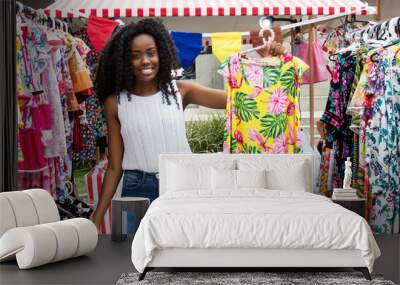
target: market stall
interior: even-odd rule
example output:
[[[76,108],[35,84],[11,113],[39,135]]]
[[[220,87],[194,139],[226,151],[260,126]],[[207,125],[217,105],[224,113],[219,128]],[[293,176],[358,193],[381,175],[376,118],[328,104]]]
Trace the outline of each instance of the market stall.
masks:
[[[355,15],[380,14],[377,10],[364,2],[356,0],[352,1],[268,1],[252,1],[248,4],[241,1],[210,1],[206,3],[199,1],[158,1],[153,5],[149,5],[148,1],[137,1],[133,3],[126,1],[109,1],[98,4],[91,1],[73,1],[59,0],[45,9],[45,13],[50,16],[67,19],[96,17],[111,18],[162,17],[166,19],[176,17],[219,17],[242,16],[254,17],[259,16],[290,16],[294,23],[280,26],[280,31],[288,31],[300,27],[309,28],[308,45],[314,46],[316,30],[319,25],[335,19],[345,17],[346,21],[333,30],[334,37],[338,38],[334,49],[339,50],[349,44],[349,39],[374,38],[371,31],[376,31],[377,27],[370,23],[370,30],[355,38],[349,38],[349,33],[357,34],[357,27],[349,31],[347,29],[349,25],[354,25],[356,21]],[[314,52],[310,47],[308,52],[310,71],[308,80],[310,90],[309,94],[310,116],[310,143],[313,148],[315,135],[314,124],[314,84],[317,80],[315,70],[317,64]],[[380,225],[376,225],[377,216],[380,208],[370,205],[367,214],[373,217],[372,223],[376,226],[377,232],[384,232]],[[213,45],[217,43],[215,33],[207,31],[201,31],[203,43]],[[365,196],[372,204],[371,191],[377,186],[365,184],[359,195]],[[343,157],[336,156],[338,181],[342,179],[344,162]],[[388,30],[396,29],[394,23],[396,18],[378,27]],[[329,105],[323,115],[321,122],[329,126]],[[250,31],[246,32],[241,31],[242,42],[247,43],[250,36]],[[384,39],[389,42],[397,37],[394,33]],[[358,138],[354,138],[356,143],[351,138],[352,147],[358,143]],[[335,132],[328,128],[328,135],[335,136]],[[321,193],[331,196],[331,192],[327,194],[323,185]],[[368,162],[361,170],[368,172]],[[342,147],[342,143],[339,138],[330,138],[337,141]],[[326,161],[322,162],[321,169],[325,168]],[[380,180],[373,177],[368,177],[371,181]],[[335,186],[340,187],[341,182],[336,182]],[[357,150],[352,149],[352,155],[356,154]],[[324,44],[332,39],[327,37]],[[378,34],[378,39],[382,41],[382,36]],[[349,85],[347,93],[351,93]],[[349,21],[347,15],[352,15]],[[334,89],[333,82],[330,90]],[[213,48],[214,55],[218,56]],[[336,52],[330,49],[331,54]],[[343,149],[341,149],[341,155],[343,156]],[[336,62],[333,57],[331,62]],[[308,20],[302,16],[308,16]],[[347,100],[344,107],[347,108]],[[249,152],[255,149],[249,148]]]

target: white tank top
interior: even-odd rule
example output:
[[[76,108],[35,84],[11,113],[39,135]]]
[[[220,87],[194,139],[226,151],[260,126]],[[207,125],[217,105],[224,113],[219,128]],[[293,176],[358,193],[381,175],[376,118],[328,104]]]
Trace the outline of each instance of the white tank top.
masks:
[[[148,172],[158,172],[158,164],[159,154],[169,152],[191,152],[187,139],[181,94],[177,91],[178,110],[175,100],[171,97],[171,105],[162,102],[162,93],[160,92],[150,96],[139,96],[132,94],[129,102],[127,92],[121,92],[118,107],[118,115],[121,127],[121,135],[123,140],[124,148],[122,167],[125,170],[139,169]]]

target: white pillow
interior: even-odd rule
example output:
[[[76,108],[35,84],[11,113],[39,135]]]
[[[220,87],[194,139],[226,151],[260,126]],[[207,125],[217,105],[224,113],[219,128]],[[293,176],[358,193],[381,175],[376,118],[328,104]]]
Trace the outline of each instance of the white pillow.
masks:
[[[293,155],[284,155],[275,157],[272,155],[268,157],[259,157],[256,159],[238,159],[238,166],[239,170],[251,170],[253,171],[262,169],[266,170],[267,189],[276,190],[304,191],[308,191],[310,187],[308,162],[303,159],[299,159]]]
[[[266,177],[266,170],[232,170],[211,168],[211,186],[212,190],[238,190],[244,188],[267,188]]]
[[[168,191],[181,191],[199,189],[210,189],[211,185],[210,173],[211,167],[205,167],[187,166],[182,164],[170,163],[168,171],[169,174],[167,187]]]
[[[166,184],[165,182],[166,191],[174,191],[197,190],[211,190],[212,187],[211,182],[211,168],[228,170],[236,168],[234,160],[217,160],[203,161],[184,159],[178,159],[174,161],[168,161],[166,165],[167,169]]]
[[[238,189],[243,188],[267,188],[267,180],[266,171],[267,170],[264,169],[260,170],[236,170],[236,175],[237,187]]]
[[[222,169],[214,168],[215,167],[211,168],[211,189],[214,190],[236,190],[237,186],[236,179],[236,170],[226,169]]]
[[[304,167],[299,166],[297,167],[293,167],[290,171],[284,172],[281,170],[273,169],[266,171],[267,181],[267,188],[273,190],[303,191],[307,192],[306,185],[308,185],[308,181]]]

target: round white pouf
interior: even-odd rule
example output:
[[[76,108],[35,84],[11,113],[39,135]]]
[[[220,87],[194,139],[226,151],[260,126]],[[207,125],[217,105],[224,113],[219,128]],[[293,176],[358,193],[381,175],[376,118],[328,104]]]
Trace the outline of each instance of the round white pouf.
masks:
[[[46,190],[40,189],[30,189],[28,190],[24,190],[23,192],[29,195],[33,202],[36,209],[37,215],[38,215],[39,223],[40,224],[55,222],[60,220],[59,213],[55,202],[53,198]]]
[[[21,227],[12,229],[6,232],[0,239],[0,258],[5,259],[9,258],[16,254],[16,259],[20,269],[27,269],[45,264],[51,262],[56,254],[57,246],[56,236],[51,229],[39,225],[35,225],[37,226]]]
[[[0,195],[0,238],[6,232],[10,229],[15,228],[16,226],[16,222],[13,210],[8,199]]]
[[[92,251],[96,248],[98,240],[98,232],[96,227],[94,223],[88,219],[82,218],[76,218],[72,219],[61,221],[63,222],[69,223],[76,229],[78,236],[78,249],[74,256],[75,257],[85,254]]]
[[[44,224],[42,226],[52,230],[56,237],[57,247],[56,253],[54,257],[50,262],[56,262],[73,257],[78,249],[78,234],[75,229],[70,223],[66,223],[64,220],[60,222],[56,222],[52,223]]]
[[[32,200],[29,195],[21,191],[14,191],[12,192],[5,192],[1,193],[1,196],[6,198],[9,202],[15,216],[16,224],[17,227],[22,227],[36,225],[39,223],[38,216],[34,205]]]

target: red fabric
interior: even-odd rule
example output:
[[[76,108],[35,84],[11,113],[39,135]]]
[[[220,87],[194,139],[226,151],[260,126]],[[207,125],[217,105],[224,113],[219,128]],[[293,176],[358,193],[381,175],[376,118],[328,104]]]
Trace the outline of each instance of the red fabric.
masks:
[[[74,120],[74,125],[73,144],[73,148],[74,152],[79,152],[84,150],[84,145],[81,136],[81,129],[80,118],[78,114],[76,114]]]
[[[118,22],[111,20],[90,15],[87,26],[87,33],[92,46],[96,53],[100,53],[105,44],[111,36],[114,30],[119,24]]]
[[[83,91],[76,94],[77,96],[76,95],[79,104],[81,103],[88,98],[94,94],[93,89],[87,89]]]

